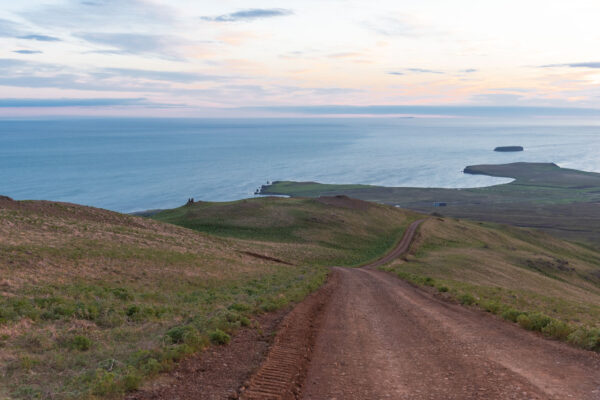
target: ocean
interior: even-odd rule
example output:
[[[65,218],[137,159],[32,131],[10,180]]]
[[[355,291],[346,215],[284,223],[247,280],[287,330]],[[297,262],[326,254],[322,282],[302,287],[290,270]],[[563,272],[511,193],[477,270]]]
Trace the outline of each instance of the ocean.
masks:
[[[446,118],[237,119],[231,120],[188,119],[105,119],[0,120],[0,194],[17,199],[42,199],[71,202],[125,212],[174,207],[184,204],[189,197],[207,201],[226,201],[251,197],[258,186],[274,180],[318,181],[324,183],[356,183],[392,186],[445,187],[477,187],[509,182],[510,179],[467,175],[462,173],[464,166],[485,163],[505,163],[518,161],[553,162],[564,167],[600,172],[600,126],[593,122],[579,123],[549,120],[497,120]],[[525,152],[511,153],[493,152],[495,146],[520,145],[525,147]]]

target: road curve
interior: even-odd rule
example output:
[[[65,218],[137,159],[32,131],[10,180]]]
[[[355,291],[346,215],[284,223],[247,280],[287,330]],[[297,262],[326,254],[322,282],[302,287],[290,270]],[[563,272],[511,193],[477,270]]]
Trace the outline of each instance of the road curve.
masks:
[[[402,238],[396,247],[391,251],[379,259],[371,263],[362,266],[362,268],[367,268],[371,269],[385,264],[399,257],[408,251],[411,244],[414,238],[416,232],[421,223],[425,221],[425,219],[420,219],[411,223],[408,227],[404,233]]]

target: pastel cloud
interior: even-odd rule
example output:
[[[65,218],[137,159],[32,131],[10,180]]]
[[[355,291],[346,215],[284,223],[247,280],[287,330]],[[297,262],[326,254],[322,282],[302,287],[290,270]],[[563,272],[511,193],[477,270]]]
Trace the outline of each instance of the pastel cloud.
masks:
[[[25,29],[19,24],[10,20],[4,19],[0,19],[0,37],[8,37],[22,39],[27,40],[31,40],[49,42],[57,42],[62,40],[57,37],[39,34],[28,33],[26,28]]]
[[[40,54],[44,52],[37,50],[31,50],[23,49],[21,50],[14,50],[13,52],[15,53],[28,55],[31,54]]]
[[[117,106],[148,105],[148,102],[143,98],[108,98],[68,99],[64,98],[54,99],[20,99],[0,98],[0,108],[27,108],[32,107],[36,108],[45,107],[96,107]]]
[[[61,41],[61,39],[52,36],[36,34],[27,34],[29,35],[18,36],[19,39],[33,40],[37,41],[48,42],[54,42]]]
[[[586,68],[599,69],[600,67],[600,62],[578,62],[580,63],[576,63],[554,64],[544,65],[541,67],[546,68],[560,67],[581,68]]]
[[[295,105],[338,104],[346,105],[391,104],[433,105],[450,104],[600,106],[600,63],[588,58],[595,50],[597,33],[595,17],[600,10],[600,5],[589,5],[590,11],[584,14],[579,6],[588,0],[577,0],[545,9],[533,30],[529,19],[519,17],[535,14],[538,6],[517,0],[471,8],[469,0],[408,2],[380,0],[375,7],[364,2],[308,0],[293,3],[293,10],[271,0],[257,0],[253,3],[174,0],[30,0],[12,3],[4,9],[0,21],[0,42],[6,58],[0,60],[0,89],[5,97],[36,96],[43,98],[143,97],[157,103],[183,102],[192,106],[233,108],[245,105]],[[556,30],[556,20],[577,22],[573,29]],[[516,18],[512,12],[516,6],[523,10]],[[507,31],[504,21],[511,19],[511,29]],[[557,64],[562,60],[583,61]],[[509,88],[526,88],[526,92]]]
[[[288,9],[276,8],[264,9],[256,8],[237,11],[232,13],[213,16],[204,16],[200,18],[203,20],[217,22],[226,22],[249,21],[253,20],[285,16],[294,15],[293,11]]]
[[[91,43],[106,46],[112,49],[100,50],[95,50],[96,52],[110,54],[150,54],[166,58],[182,58],[182,51],[178,48],[186,43],[183,39],[171,36],[164,35],[133,33],[115,33],[93,32],[81,32],[74,35]]]

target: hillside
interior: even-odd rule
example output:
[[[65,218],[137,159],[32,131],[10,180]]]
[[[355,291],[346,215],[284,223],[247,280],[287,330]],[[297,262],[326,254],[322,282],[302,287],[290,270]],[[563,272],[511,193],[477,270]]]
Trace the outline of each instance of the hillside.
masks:
[[[536,230],[449,218],[430,217],[421,225],[407,261],[396,261],[384,267],[395,272],[402,278],[428,286],[435,282],[435,286],[444,288],[450,296],[473,298],[473,302],[500,313],[510,309],[520,312],[539,312],[575,327],[586,326],[591,327],[600,326],[600,253],[592,248],[565,241]],[[363,218],[380,237],[388,230],[393,231],[390,215],[404,215],[405,210],[373,203],[369,204],[342,196],[318,198],[261,198],[229,203],[200,203],[157,214],[156,218],[224,236],[241,237],[252,235],[261,240],[275,240],[301,247],[311,246],[310,262],[321,262],[327,259],[327,253],[339,251],[340,242],[353,258],[344,258],[348,265],[365,263],[369,257],[356,255],[384,253],[384,245],[376,246],[378,235],[364,236],[366,231],[359,222]],[[539,171],[534,170],[526,177],[522,177],[523,184],[538,184]],[[343,229],[353,234],[357,241],[347,242]],[[356,214],[351,207],[352,203],[367,208]],[[555,184],[572,184],[566,175],[563,181],[555,177]],[[347,208],[331,209],[331,201],[346,205]],[[408,214],[407,222],[419,218],[417,214]],[[335,247],[326,241],[334,239]]]
[[[443,295],[452,297],[464,303],[477,304],[488,311],[501,315],[510,320],[515,320],[519,313],[541,313],[569,325],[561,334],[563,341],[577,327],[600,328],[600,253],[578,245],[560,240],[538,231],[493,224],[472,222],[450,218],[430,218],[423,224],[411,249],[411,254],[403,260],[399,260],[383,268],[419,285],[434,286]],[[600,351],[600,335],[593,342],[588,346]]]
[[[274,197],[255,198],[223,203],[199,202],[171,210],[166,210],[153,215],[153,219],[178,225],[217,236],[241,239],[253,248],[264,249],[284,260],[312,265],[357,265],[378,257],[393,247],[408,224],[418,218],[418,214],[391,207],[349,198],[344,196],[310,199],[290,199]]]
[[[259,198],[223,203],[194,203],[153,215],[154,220],[60,202],[0,200],[0,398],[33,399],[51,396],[56,399],[117,398],[163,371],[168,371],[186,355],[200,351],[210,344],[226,344],[239,327],[248,325],[255,316],[301,300],[324,282],[328,265],[356,266],[376,259],[394,247],[410,223],[424,216],[394,207],[339,196],[318,198]],[[600,349],[600,336],[591,328],[600,326],[600,254],[592,249],[566,242],[537,231],[449,218],[431,217],[421,224],[409,255],[382,268],[418,285],[429,286],[442,296],[475,305],[513,320],[522,314],[533,317],[541,313],[567,326],[551,335],[589,349]]]
[[[0,398],[35,399],[39,398],[78,399],[113,396],[136,387],[146,378],[168,369],[183,356],[203,348],[211,342],[224,343],[239,326],[247,324],[254,313],[278,308],[299,300],[322,283],[326,273],[322,268],[287,265],[245,253],[247,245],[155,221],[77,205],[39,201],[12,201],[3,197],[0,206]],[[291,259],[297,265],[300,259]]]
[[[75,399],[117,396],[140,385],[144,380],[170,368],[184,356],[202,349],[210,343],[226,343],[239,326],[247,325],[255,314],[280,308],[297,301],[321,285],[327,273],[323,265],[352,265],[379,256],[393,246],[415,214],[388,207],[345,198],[310,200],[292,200],[265,198],[229,203],[200,203],[161,213],[155,217],[209,233],[199,232],[154,220],[71,204],[42,201],[14,201],[2,197],[0,204],[0,398],[36,399],[51,394],[54,399]]]

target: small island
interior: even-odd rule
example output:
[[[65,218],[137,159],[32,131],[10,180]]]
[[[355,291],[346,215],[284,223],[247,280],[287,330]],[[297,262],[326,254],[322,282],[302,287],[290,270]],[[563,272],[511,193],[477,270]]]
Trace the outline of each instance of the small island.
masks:
[[[524,148],[521,146],[501,146],[495,148],[494,151],[499,152],[515,152],[524,151]]]

